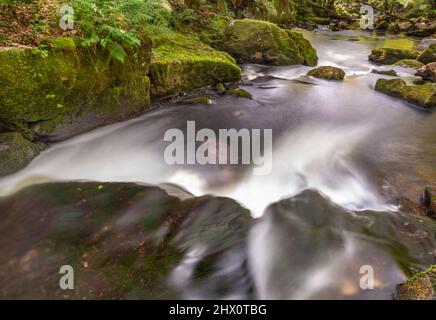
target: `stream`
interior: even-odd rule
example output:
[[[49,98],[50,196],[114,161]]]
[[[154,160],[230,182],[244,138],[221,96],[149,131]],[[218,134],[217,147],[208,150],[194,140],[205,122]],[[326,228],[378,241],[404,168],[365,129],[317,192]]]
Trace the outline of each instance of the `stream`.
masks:
[[[414,70],[395,66],[376,67],[367,60],[372,48],[383,47],[422,48],[430,44],[429,40],[419,41],[414,39],[372,35],[362,31],[331,32],[322,30],[302,32],[318,51],[319,64],[341,67],[347,73],[344,82],[331,82],[303,77],[311,67],[301,66],[271,67],[247,64],[242,66],[245,80],[241,87],[252,94],[252,100],[226,95],[216,97],[212,105],[165,104],[135,119],[101,128],[51,146],[21,171],[0,180],[0,195],[6,199],[25,187],[31,186],[35,193],[29,199],[29,211],[38,201],[37,185],[45,182],[88,181],[111,182],[133,182],[162,187],[168,194],[188,198],[212,195],[211,202],[229,198],[250,211],[253,226],[245,231],[247,240],[233,240],[238,245],[212,250],[215,238],[208,238],[202,243],[183,242],[183,258],[167,276],[178,298],[197,298],[338,299],[345,298],[370,299],[391,299],[396,284],[404,280],[407,275],[425,268],[436,261],[435,227],[426,220],[398,212],[395,199],[406,196],[417,203],[425,186],[436,181],[436,114],[374,91],[376,79],[392,77],[371,73],[371,69],[393,69],[410,84],[416,79]],[[177,128],[185,131],[187,121],[195,121],[197,130],[202,128],[219,129],[273,129],[273,158],[271,174],[254,176],[249,165],[187,165],[169,166],[164,162],[163,153],[168,143],[162,140],[166,129]],[[212,273],[202,282],[196,281],[192,269],[204,256],[221,254]],[[375,290],[359,289],[360,266],[373,265],[375,276]],[[36,218],[17,214],[22,223],[40,225]],[[0,233],[0,247],[8,245],[4,233]],[[225,291],[217,287],[220,282],[229,283]],[[9,233],[18,240],[26,235]],[[225,203],[219,218],[230,204]],[[19,254],[11,250],[10,257]],[[139,297],[134,292],[127,297]],[[15,285],[8,282],[9,289]]]

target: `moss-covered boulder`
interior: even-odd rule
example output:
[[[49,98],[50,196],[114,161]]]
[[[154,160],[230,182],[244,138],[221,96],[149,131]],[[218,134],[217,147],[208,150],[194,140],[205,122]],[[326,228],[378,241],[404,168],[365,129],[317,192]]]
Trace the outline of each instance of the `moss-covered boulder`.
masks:
[[[389,95],[395,97],[405,100],[409,102],[414,103],[420,106],[428,108],[436,106],[436,84],[432,83],[429,83],[421,85],[407,85],[405,81],[400,79],[394,79],[390,80],[384,79],[379,79],[376,84],[375,90]]]
[[[0,133],[0,176],[10,174],[26,166],[42,149],[42,145],[37,143],[33,143],[25,139],[20,133],[14,132],[9,132],[5,133]]]
[[[423,66],[418,69],[416,75],[422,77],[424,81],[425,80],[433,82],[436,82],[436,62],[434,62]]]
[[[99,126],[128,118],[139,113],[149,106],[149,80],[147,76],[150,47],[144,38],[140,56],[130,51],[124,63],[114,60],[109,53],[100,49],[88,49],[77,46],[71,37],[52,40],[45,45],[35,49],[7,48],[0,48],[0,122],[5,123],[14,131],[20,131],[27,137],[32,139],[37,138],[50,141],[58,141]]]
[[[0,299],[156,299],[187,298],[200,291],[203,298],[223,298],[245,290],[245,299],[254,298],[248,293],[251,286],[247,268],[245,242],[252,219],[248,211],[231,199],[208,196],[196,198],[173,186],[171,191],[179,195],[183,194],[183,201],[159,187],[125,183],[67,182],[34,185],[9,196],[0,198],[0,263]],[[62,265],[72,266],[74,273],[74,290],[62,290],[59,285],[62,276],[59,272]],[[231,263],[233,257],[237,257],[235,263]]]
[[[373,49],[371,55],[369,56],[369,60],[377,64],[385,64],[383,65],[393,64],[401,60],[406,59],[417,59],[419,53],[416,51],[404,49],[382,48],[377,49]]]
[[[171,34],[165,36],[155,37],[153,40],[153,54],[150,69],[149,76],[151,80],[151,92],[152,96],[157,97],[178,93],[221,83],[240,81],[241,71],[234,59],[224,52],[218,51],[203,43],[189,38],[179,34]]]
[[[417,60],[418,60],[424,64],[428,64],[434,62],[436,62],[436,43],[433,43],[425,50],[418,56]]]
[[[312,66],[316,66],[318,59],[316,51],[309,42],[299,33],[291,30],[283,29],[273,23],[264,21],[248,19],[233,20],[225,31],[224,36],[220,44],[218,45],[221,50],[225,51],[242,63],[256,63],[270,65],[289,65],[302,64]]]
[[[431,267],[424,271],[416,274],[411,277],[401,284],[396,287],[396,290],[394,295],[394,299],[399,300],[436,300],[436,265],[432,265]]]
[[[423,66],[424,64],[415,59],[403,59],[394,63],[394,65],[400,66],[406,68],[410,68],[417,69]]]
[[[340,81],[344,79],[345,75],[345,72],[341,69],[336,67],[330,66],[323,66],[310,70],[307,74],[307,75],[319,78],[330,80],[336,80]]]

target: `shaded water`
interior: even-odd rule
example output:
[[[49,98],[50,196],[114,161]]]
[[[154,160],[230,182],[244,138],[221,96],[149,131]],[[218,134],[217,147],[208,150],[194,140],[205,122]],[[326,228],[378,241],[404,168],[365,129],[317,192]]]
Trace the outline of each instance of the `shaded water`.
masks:
[[[243,65],[244,74],[254,85],[241,86],[252,93],[253,100],[226,96],[218,97],[213,105],[180,105],[161,108],[130,121],[105,127],[55,145],[44,152],[25,169],[0,181],[0,193],[5,195],[25,185],[54,180],[85,180],[141,182],[155,184],[169,182],[179,185],[195,195],[213,194],[233,198],[250,210],[253,217],[261,217],[270,204],[289,198],[306,189],[316,189],[338,206],[333,212],[342,210],[353,219],[354,211],[373,210],[370,218],[395,234],[387,240],[383,239],[383,232],[367,233],[350,228],[346,224],[332,225],[333,221],[324,221],[321,242],[311,221],[300,221],[301,212],[321,212],[334,204],[315,205],[326,201],[306,194],[315,207],[284,210],[289,215],[279,224],[269,208],[250,234],[249,258],[253,280],[260,298],[337,298],[345,296],[364,298],[390,298],[395,284],[404,279],[404,271],[420,269],[434,260],[434,237],[428,232],[419,249],[406,248],[395,228],[403,222],[385,216],[395,215],[394,198],[404,196],[417,200],[425,185],[436,181],[436,114],[421,110],[409,104],[374,91],[375,81],[383,76],[370,73],[373,67],[367,58],[372,48],[386,46],[408,48],[429,45],[412,40],[381,37],[375,38],[364,32],[349,31],[338,33],[322,31],[303,33],[319,51],[319,65],[331,65],[343,68],[346,73],[346,81],[338,82],[301,78],[310,68],[305,66],[275,67]],[[249,166],[168,166],[163,162],[164,132],[170,128],[185,129],[187,120],[195,120],[197,129],[256,128],[273,130],[273,167],[270,175],[254,176]],[[385,289],[374,294],[362,293],[356,287],[359,265],[374,263],[380,267],[379,281]],[[399,251],[407,261],[399,263],[397,254],[391,255],[388,249],[373,247],[376,242],[390,242],[403,248]],[[388,67],[410,82],[415,79],[413,70],[400,67]],[[305,228],[314,229],[310,232],[300,233]]]

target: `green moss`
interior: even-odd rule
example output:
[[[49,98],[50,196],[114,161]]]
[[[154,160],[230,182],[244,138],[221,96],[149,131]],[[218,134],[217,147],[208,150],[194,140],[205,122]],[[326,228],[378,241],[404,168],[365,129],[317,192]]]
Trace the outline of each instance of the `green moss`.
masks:
[[[432,265],[426,270],[422,272],[416,274],[409,278],[404,282],[397,286],[395,294],[395,299],[400,300],[436,300],[436,265]]]
[[[221,43],[219,45],[220,49],[227,52],[234,57],[240,62],[249,62],[273,65],[293,65],[297,64],[316,65],[317,61],[316,51],[311,45],[301,34],[290,30],[285,30],[272,23],[264,21],[247,19],[236,20],[227,28]]]
[[[50,140],[58,127],[75,122],[79,122],[81,116],[87,113],[93,113],[99,115],[102,123],[108,120],[124,119],[128,115],[135,114],[149,105],[149,80],[146,76],[148,69],[147,54],[142,55],[146,58],[131,54],[125,64],[112,60],[108,54],[95,49],[76,48],[74,41],[70,38],[59,38],[48,42],[47,49],[43,48],[36,50],[9,48],[0,48],[0,86],[5,89],[0,91],[0,120],[9,123],[20,131],[26,136],[33,139],[35,135]],[[90,127],[84,127],[83,131],[99,125],[95,123]],[[33,128],[39,129],[34,132]]]
[[[407,85],[405,81],[400,79],[395,79],[389,80],[383,79],[379,79],[376,84],[375,90],[416,104],[428,108],[436,106],[436,84],[432,83],[429,83],[421,85],[413,85],[411,86]]]
[[[396,65],[407,68],[410,68],[417,69],[424,65],[424,64],[418,61],[419,60],[411,59],[403,59],[398,61],[394,64]]]
[[[252,97],[251,93],[243,89],[237,88],[239,89],[234,89],[228,90],[225,92],[226,94],[231,95],[239,96],[239,97],[251,99]]]
[[[425,50],[421,53],[417,59],[424,64],[428,64],[432,62],[436,62],[436,43],[433,43]]]
[[[151,62],[149,75],[152,83],[151,92],[153,96],[162,96],[172,94],[221,83],[239,81],[241,74],[241,70],[236,64],[233,58],[224,52],[217,51],[206,45],[200,42],[179,34],[172,34],[169,36],[154,37],[153,57]]]
[[[329,18],[322,17],[310,16],[312,17],[308,17],[307,20],[315,23],[321,25],[328,25],[331,21],[331,19]]]
[[[0,133],[0,176],[10,174],[24,167],[39,153],[41,149],[41,145],[33,143],[25,139],[24,139],[22,135],[16,132],[10,132],[8,133]]]
[[[307,74],[307,75],[319,78],[330,80],[334,80],[341,81],[343,80],[345,76],[345,72],[341,69],[336,67],[328,66],[323,66],[310,70]]]
[[[182,103],[195,104],[211,104],[212,102],[209,98],[204,96],[205,97],[197,97],[189,99],[183,100]]]
[[[374,69],[373,71],[372,69],[372,73],[383,75],[392,76],[397,76],[397,72],[396,71],[391,69],[392,70],[378,70]]]
[[[377,49],[372,49],[372,53],[369,57],[369,60],[374,62],[378,64],[393,64],[401,60],[406,59],[415,59],[418,57],[419,53],[415,51],[406,49],[381,48]]]

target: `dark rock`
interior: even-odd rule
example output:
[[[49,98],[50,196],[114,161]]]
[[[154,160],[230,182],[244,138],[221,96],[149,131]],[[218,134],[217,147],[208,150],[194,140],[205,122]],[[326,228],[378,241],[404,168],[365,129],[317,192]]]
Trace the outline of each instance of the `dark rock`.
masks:
[[[0,199],[0,265],[0,299],[143,299],[198,298],[223,299],[227,297],[254,298],[250,294],[251,281],[246,268],[245,240],[252,220],[249,212],[230,199],[207,196],[194,198],[182,190],[170,194],[186,194],[183,200],[169,194],[161,188],[130,183],[65,182],[34,185],[9,196]],[[63,265],[70,265],[74,268],[75,288],[68,291],[59,288],[59,268]]]

